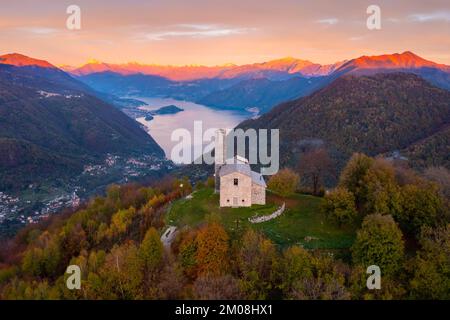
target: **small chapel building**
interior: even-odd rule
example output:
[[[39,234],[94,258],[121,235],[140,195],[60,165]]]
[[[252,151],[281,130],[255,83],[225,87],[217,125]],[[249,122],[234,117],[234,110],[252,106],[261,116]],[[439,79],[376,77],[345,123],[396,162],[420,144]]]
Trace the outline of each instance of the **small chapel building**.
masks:
[[[220,207],[248,207],[254,204],[259,204],[264,205],[266,202],[266,184],[263,176],[259,173],[251,170],[248,160],[242,157],[238,156],[226,159],[226,155],[225,130],[219,129],[216,135],[215,156],[215,184],[216,190],[220,195]]]

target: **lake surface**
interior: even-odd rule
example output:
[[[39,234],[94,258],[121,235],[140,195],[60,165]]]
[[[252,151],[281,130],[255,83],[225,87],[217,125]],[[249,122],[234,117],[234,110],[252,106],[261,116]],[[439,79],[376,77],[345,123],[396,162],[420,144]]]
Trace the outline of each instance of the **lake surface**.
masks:
[[[179,144],[179,140],[175,141],[171,141],[172,132],[177,129],[187,129],[190,133],[192,138],[191,147],[202,145],[205,146],[210,143],[207,141],[194,141],[194,121],[202,121],[202,130],[204,134],[207,129],[220,128],[233,128],[238,124],[244,120],[251,118],[254,114],[247,112],[239,112],[227,110],[221,110],[190,102],[177,100],[169,98],[152,98],[132,97],[145,102],[149,105],[140,107],[140,109],[149,110],[155,110],[168,105],[174,105],[185,110],[175,114],[159,115],[154,115],[154,120],[146,121],[144,117],[135,119],[145,126],[149,133],[164,150],[169,159],[171,155],[172,149],[175,145]]]

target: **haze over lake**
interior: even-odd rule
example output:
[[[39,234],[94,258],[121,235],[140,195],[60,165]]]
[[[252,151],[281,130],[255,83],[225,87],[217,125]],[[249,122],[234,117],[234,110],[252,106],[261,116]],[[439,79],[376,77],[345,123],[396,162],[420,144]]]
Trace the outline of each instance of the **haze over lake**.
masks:
[[[171,141],[171,135],[174,130],[182,128],[186,129],[190,132],[193,140],[194,121],[202,121],[203,127],[203,133],[210,128],[233,128],[244,120],[253,116],[248,112],[239,112],[227,110],[222,110],[186,101],[182,101],[169,98],[155,98],[133,97],[145,102],[149,105],[140,107],[145,110],[155,110],[165,106],[174,105],[185,110],[175,114],[155,115],[153,120],[148,121],[143,117],[135,119],[145,126],[150,134],[163,149],[167,157],[170,157],[172,148],[180,142],[178,141]],[[208,144],[208,142],[203,142],[202,145]],[[194,141],[192,141],[192,148],[194,145]]]

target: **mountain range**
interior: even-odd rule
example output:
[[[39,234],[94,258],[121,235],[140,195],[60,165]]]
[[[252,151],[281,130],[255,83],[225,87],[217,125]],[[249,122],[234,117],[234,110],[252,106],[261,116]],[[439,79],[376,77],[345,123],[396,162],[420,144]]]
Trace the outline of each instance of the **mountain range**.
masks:
[[[266,62],[243,65],[226,64],[221,66],[200,66],[196,65],[186,66],[171,66],[147,65],[136,63],[116,64],[112,64],[91,60],[86,64],[78,68],[67,66],[61,67],[75,76],[84,76],[95,73],[105,72],[109,71],[123,75],[138,74],[159,76],[172,81],[190,81],[202,79],[232,79],[237,78],[244,79],[267,78],[273,80],[281,80],[296,75],[307,77],[328,75],[345,63],[345,61],[327,65],[322,65],[305,60],[289,57]]]
[[[450,66],[433,62],[420,57],[409,51],[407,51],[401,54],[395,54],[375,56],[363,56],[347,62],[337,69],[335,73],[337,75],[347,74],[362,75],[367,75],[379,73],[398,72],[402,72],[413,73],[418,75],[439,87],[450,90]]]
[[[324,87],[341,76],[348,74],[368,75],[383,72],[406,72],[416,74],[441,88],[450,90],[450,67],[432,62],[407,51],[402,53],[377,56],[363,56],[358,58],[327,65],[322,65],[308,61],[292,58],[285,58],[266,62],[243,65],[205,66],[168,66],[144,65],[135,63],[121,64],[109,64],[95,61],[78,68],[68,68],[71,74],[98,91],[120,96],[130,95],[141,96],[160,96],[192,101],[214,107],[241,110],[249,108],[258,108],[261,114],[266,112],[279,103],[308,95],[316,90]]]
[[[112,64],[92,60],[80,67],[62,66],[61,69],[75,76],[85,76],[96,73],[109,72],[125,75],[138,74],[158,76],[168,80],[177,82],[192,81],[202,79],[250,79],[265,78],[271,80],[283,80],[294,76],[311,77],[327,76],[331,74],[359,70],[398,70],[402,69],[409,70],[434,69],[449,73],[450,66],[429,61],[409,51],[401,53],[387,54],[375,56],[363,56],[356,58],[325,65],[290,57],[265,62],[242,65],[227,64],[220,66],[201,66],[197,65],[185,66],[172,66],[148,65],[136,63]]]
[[[134,95],[139,96],[160,96],[192,101],[212,107],[240,110],[251,108],[257,108],[262,114],[278,103],[306,95],[326,84],[326,77],[343,65],[345,61],[327,65],[322,65],[308,61],[288,57],[267,62],[242,65],[227,64],[222,66],[169,66],[145,65],[136,63],[118,64],[110,64],[93,60],[78,68],[70,67],[65,67],[68,72],[93,88],[99,91],[118,96]]]

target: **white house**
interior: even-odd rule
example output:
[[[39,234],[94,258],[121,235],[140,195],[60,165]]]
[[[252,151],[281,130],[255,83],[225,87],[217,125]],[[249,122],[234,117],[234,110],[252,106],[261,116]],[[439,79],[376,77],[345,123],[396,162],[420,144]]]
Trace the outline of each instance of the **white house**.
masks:
[[[263,177],[260,173],[251,170],[248,160],[242,157],[238,156],[229,159],[225,159],[227,154],[225,139],[226,134],[224,129],[219,129],[216,135],[215,156],[215,182],[216,192],[220,192],[220,207],[248,207],[254,204],[265,204],[266,200],[266,184]]]

